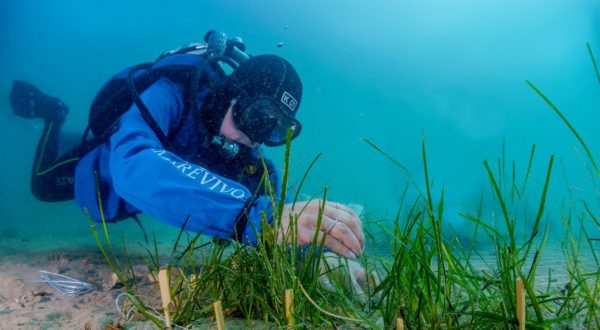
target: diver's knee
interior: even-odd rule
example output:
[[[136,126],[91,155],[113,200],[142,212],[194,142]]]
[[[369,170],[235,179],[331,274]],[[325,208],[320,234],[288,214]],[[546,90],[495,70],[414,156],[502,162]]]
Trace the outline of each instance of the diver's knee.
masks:
[[[31,181],[31,192],[34,197],[38,200],[44,202],[53,202],[60,201],[64,200],[53,184],[46,178],[42,178],[34,176]]]
[[[55,199],[51,191],[45,187],[41,187],[37,185],[33,184],[32,183],[31,191],[32,195],[38,200],[44,202],[51,202],[55,201]]]

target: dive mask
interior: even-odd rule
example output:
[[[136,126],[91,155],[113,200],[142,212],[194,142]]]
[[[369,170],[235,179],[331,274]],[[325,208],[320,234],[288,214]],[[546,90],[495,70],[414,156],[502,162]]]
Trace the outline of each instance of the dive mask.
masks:
[[[286,115],[285,104],[280,102],[272,97],[266,96],[259,96],[248,100],[241,99],[237,101],[233,109],[233,119],[237,127],[254,142],[265,144],[267,146],[280,146],[286,143],[288,129],[293,129],[291,139],[297,138],[301,130],[301,125],[299,121],[292,117]]]

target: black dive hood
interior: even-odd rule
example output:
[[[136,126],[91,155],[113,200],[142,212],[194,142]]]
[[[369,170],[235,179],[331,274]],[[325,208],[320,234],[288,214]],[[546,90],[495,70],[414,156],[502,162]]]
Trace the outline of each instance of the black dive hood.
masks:
[[[209,83],[208,91],[200,110],[195,113],[199,114],[198,123],[209,139],[222,141],[224,137],[219,137],[220,128],[226,113],[234,101],[233,119],[238,128],[248,136],[252,141],[271,146],[285,145],[287,132],[291,129],[293,133],[292,139],[298,136],[301,130],[301,124],[295,118],[302,96],[302,83],[297,73],[291,64],[279,56],[273,55],[265,55],[251,56],[245,53],[245,46],[240,38],[228,39],[226,34],[210,30],[205,36],[207,60],[205,64],[219,66],[223,74],[221,79]],[[227,64],[231,70],[225,70],[222,64]],[[199,79],[194,79],[196,84]],[[197,101],[191,103],[197,105]]]

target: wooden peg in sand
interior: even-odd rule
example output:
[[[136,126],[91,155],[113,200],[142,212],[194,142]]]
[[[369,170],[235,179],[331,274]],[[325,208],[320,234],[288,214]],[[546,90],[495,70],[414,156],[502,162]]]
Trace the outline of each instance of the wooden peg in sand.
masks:
[[[294,324],[293,313],[293,290],[288,288],[285,292],[285,313],[286,321],[288,326],[292,326]]]
[[[171,323],[169,310],[169,306],[171,302],[168,273],[167,269],[161,269],[159,272],[158,277],[163,308],[165,317],[165,323],[166,329],[171,329]]]
[[[404,322],[402,318],[397,318],[396,323],[396,330],[404,330],[405,328]]]
[[[217,329],[220,330],[225,330],[225,323],[224,318],[221,301],[219,300],[220,301],[216,301],[213,305],[215,317],[217,324]]]
[[[523,281],[520,278],[516,280],[516,312],[520,330],[524,330],[525,328],[526,311],[525,304],[525,297]]]

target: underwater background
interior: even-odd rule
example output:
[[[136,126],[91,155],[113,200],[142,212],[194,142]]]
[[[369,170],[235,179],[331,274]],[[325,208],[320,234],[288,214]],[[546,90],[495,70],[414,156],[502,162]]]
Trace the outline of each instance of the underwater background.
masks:
[[[111,75],[125,67],[155,59],[161,52],[201,39],[210,28],[243,38],[250,54],[274,53],[291,61],[303,79],[304,93],[298,117],[303,124],[302,134],[292,143],[292,176],[298,181],[313,158],[322,153],[302,192],[307,196],[320,196],[326,186],[331,200],[364,205],[368,219],[387,221],[395,216],[404,187],[413,180],[423,190],[422,135],[425,139],[430,174],[437,200],[444,192],[444,223],[462,232],[473,226],[457,213],[474,213],[483,197],[483,213],[497,212],[489,201],[490,184],[482,162],[486,158],[495,170],[503,161],[510,170],[514,159],[517,176],[524,178],[533,144],[536,148],[529,184],[531,202],[516,206],[526,213],[538,203],[551,153],[556,156],[544,221],[556,237],[562,233],[561,210],[571,201],[588,200],[593,211],[600,209],[598,194],[583,150],[566,126],[524,81],[529,79],[553,101],[575,127],[596,156],[600,154],[600,89],[585,42],[600,57],[600,1],[526,1],[313,1],[66,1],[0,1],[0,126],[3,162],[0,166],[0,231],[5,237],[19,237],[33,249],[34,242],[45,242],[49,245],[94,244],[84,214],[71,202],[49,204],[36,201],[28,191],[32,159],[44,123],[13,117],[7,100],[12,78],[30,81],[48,94],[60,97],[71,109],[64,129],[73,132],[82,132],[87,121],[88,110],[97,90]],[[409,175],[363,140],[367,138],[404,166]],[[140,238],[137,226],[130,221],[118,225],[126,234]],[[282,166],[284,148],[269,149],[267,154]],[[144,216],[144,225],[162,231],[163,225]]]

